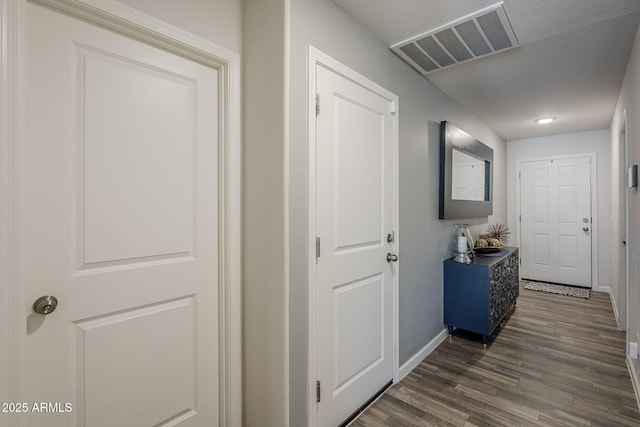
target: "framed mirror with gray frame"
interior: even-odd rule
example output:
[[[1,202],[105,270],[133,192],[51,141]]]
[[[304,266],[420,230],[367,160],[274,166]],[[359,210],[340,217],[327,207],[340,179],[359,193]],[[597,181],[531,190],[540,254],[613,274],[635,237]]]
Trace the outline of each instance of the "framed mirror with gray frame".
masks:
[[[487,216],[492,214],[492,187],[493,165],[493,150],[464,131],[444,120],[440,125],[440,185],[439,218],[444,219],[474,218]]]

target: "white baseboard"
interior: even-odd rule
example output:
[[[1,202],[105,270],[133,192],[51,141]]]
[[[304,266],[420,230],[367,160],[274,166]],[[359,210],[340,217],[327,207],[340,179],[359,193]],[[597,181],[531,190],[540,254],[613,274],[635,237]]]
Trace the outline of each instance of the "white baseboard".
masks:
[[[399,368],[399,381],[412,371],[416,367],[441,343],[448,337],[448,332],[446,328],[439,333],[428,343],[405,363]]]
[[[640,384],[634,365],[633,361],[628,354],[626,357],[626,363],[629,371],[635,394],[638,407],[640,410]]]
[[[612,288],[608,286],[601,286],[596,290],[599,292],[604,292],[609,294],[612,305],[613,310],[617,325],[619,330],[624,330],[624,328],[620,325],[619,312],[617,305],[617,302],[615,296],[614,296]]]
[[[591,289],[594,291],[597,292],[603,292],[612,295],[612,288],[609,286],[599,286]]]

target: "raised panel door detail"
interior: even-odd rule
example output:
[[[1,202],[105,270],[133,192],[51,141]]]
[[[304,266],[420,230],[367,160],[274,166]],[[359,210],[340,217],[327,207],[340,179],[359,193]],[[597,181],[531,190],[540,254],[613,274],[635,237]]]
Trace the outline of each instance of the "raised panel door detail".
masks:
[[[382,219],[381,210],[383,193],[382,188],[384,178],[382,169],[384,122],[380,113],[370,109],[355,100],[339,96],[335,98],[334,159],[334,173],[333,184],[334,202],[335,250],[339,251],[381,243],[382,229]],[[358,126],[352,126],[353,123],[358,123]]]
[[[545,234],[533,234],[533,240],[534,264],[540,266],[549,266],[549,236]]]
[[[548,187],[544,186],[537,186],[533,188],[533,195],[532,193],[534,209],[533,221],[537,223],[547,223],[549,220],[548,215],[549,191]]]
[[[576,269],[578,265],[577,263],[578,243],[578,238],[574,235],[560,235],[558,239],[559,245],[559,264],[561,268],[566,269]]]
[[[578,198],[577,191],[578,189],[576,185],[563,185],[558,188],[559,195],[558,200],[558,208],[559,222],[562,224],[576,224],[578,215],[577,209],[578,207]]]
[[[194,413],[196,409],[194,389],[195,381],[195,302],[193,296],[183,299],[101,316],[96,319],[75,322],[78,360],[79,397],[85,401],[83,414],[77,413],[81,417],[80,424],[95,427],[158,425],[172,419]]]
[[[535,178],[547,179],[549,175],[549,168],[545,166],[541,166],[543,167],[534,167],[532,171],[532,176]]]
[[[577,167],[574,165],[566,165],[564,166],[559,166],[558,169],[558,177],[562,179],[563,178],[577,178]]]
[[[355,380],[383,358],[384,328],[384,304],[383,281],[382,275],[377,275],[334,288],[334,358],[335,368],[334,386],[337,391]]]
[[[169,255],[193,255],[195,218],[195,151],[194,80],[122,58],[82,48],[78,52],[78,95],[79,201],[80,265],[84,268],[114,261],[125,262]]]

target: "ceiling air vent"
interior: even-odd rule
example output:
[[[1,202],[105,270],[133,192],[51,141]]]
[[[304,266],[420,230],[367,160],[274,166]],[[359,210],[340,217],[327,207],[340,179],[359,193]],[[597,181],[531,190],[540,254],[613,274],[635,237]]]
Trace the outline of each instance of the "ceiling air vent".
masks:
[[[392,50],[404,60],[424,75],[436,70],[518,46],[518,41],[509,22],[502,3],[498,3],[445,25],[421,34],[391,46]]]

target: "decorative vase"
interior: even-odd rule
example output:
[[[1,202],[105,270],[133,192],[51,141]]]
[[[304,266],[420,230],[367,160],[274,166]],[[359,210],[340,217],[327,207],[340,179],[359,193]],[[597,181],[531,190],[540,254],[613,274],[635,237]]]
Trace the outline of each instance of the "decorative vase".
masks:
[[[467,264],[471,263],[472,261],[474,243],[469,229],[470,225],[468,224],[454,224],[454,236],[452,244],[454,255],[454,261]]]

